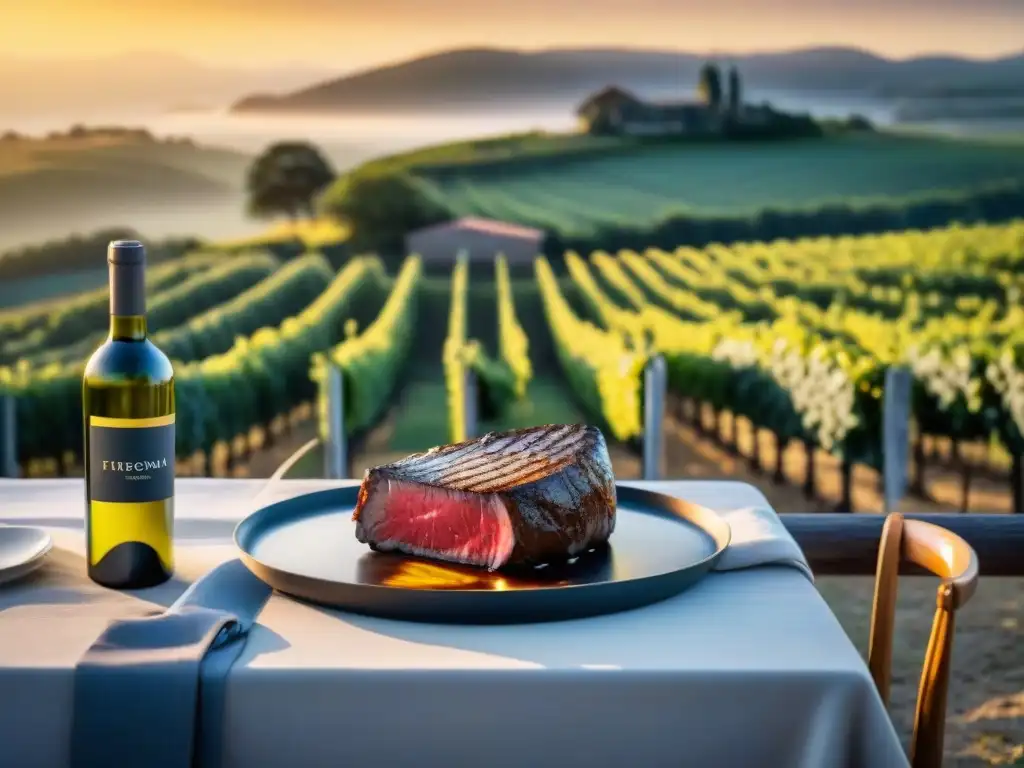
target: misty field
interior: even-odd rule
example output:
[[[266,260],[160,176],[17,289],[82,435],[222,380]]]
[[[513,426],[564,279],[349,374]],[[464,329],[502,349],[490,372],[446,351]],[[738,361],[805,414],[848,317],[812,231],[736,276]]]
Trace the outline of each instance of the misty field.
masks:
[[[242,193],[246,169],[251,159],[248,155],[230,150],[197,145],[189,140],[156,138],[143,132],[126,129],[80,129],[63,134],[37,138],[0,132],[0,251],[23,244],[114,225],[131,226],[154,237],[183,233],[246,232]]]
[[[589,233],[597,227],[643,226],[675,213],[706,214],[748,214],[767,208],[780,209],[817,207],[831,203],[862,204],[965,191],[992,184],[1024,181],[1024,143],[968,141],[907,135],[880,134],[838,136],[822,139],[770,143],[686,144],[640,146],[599,156],[551,158],[551,162],[471,166],[434,173],[425,168],[422,175],[434,185],[446,205],[459,214],[511,220],[564,232]]]

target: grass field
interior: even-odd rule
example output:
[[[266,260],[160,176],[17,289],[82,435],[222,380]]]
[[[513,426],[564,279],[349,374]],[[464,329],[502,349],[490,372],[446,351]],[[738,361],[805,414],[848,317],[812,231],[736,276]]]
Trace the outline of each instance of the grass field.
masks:
[[[387,438],[387,450],[402,453],[418,452],[448,442],[448,411],[445,381],[439,372],[428,378],[423,371],[417,371],[418,377],[405,385],[388,421],[386,428]]]
[[[218,246],[227,249],[240,249],[248,247],[259,247],[295,239],[300,240],[312,249],[344,241],[348,235],[347,227],[333,220],[324,217],[311,220],[282,221],[276,223],[265,231],[252,236],[218,241]]]
[[[570,155],[585,156],[629,147],[637,143],[636,139],[607,136],[594,136],[583,133],[556,133],[535,131],[525,133],[449,142],[427,146],[374,159],[361,166],[360,172],[373,173],[396,171],[413,172],[494,163]]]
[[[525,398],[511,404],[508,411],[501,419],[494,422],[485,422],[480,425],[480,431],[501,431],[528,427],[540,424],[559,423],[581,423],[587,420],[572,401],[564,383],[556,377],[547,376],[530,379]]]
[[[506,219],[567,232],[588,233],[599,225],[643,226],[675,213],[742,214],[765,208],[815,207],[830,203],[853,204],[900,199],[944,191],[962,191],[993,183],[1024,180],[1024,143],[1013,141],[1004,143],[889,134],[853,134],[817,139],[769,143],[744,143],[649,145],[599,156],[591,153],[576,159],[569,155],[554,159],[548,164],[533,163],[473,166],[433,174],[427,169],[419,172],[435,186],[443,201],[459,214]]]

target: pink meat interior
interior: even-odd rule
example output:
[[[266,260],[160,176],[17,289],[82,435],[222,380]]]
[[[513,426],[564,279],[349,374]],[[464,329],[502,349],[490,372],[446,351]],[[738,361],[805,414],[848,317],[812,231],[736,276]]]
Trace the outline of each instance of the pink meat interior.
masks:
[[[514,535],[510,515],[498,494],[455,491],[387,478],[372,491],[359,517],[357,534],[360,541],[373,542],[382,551],[395,550],[414,555],[496,569],[507,563],[514,547]]]

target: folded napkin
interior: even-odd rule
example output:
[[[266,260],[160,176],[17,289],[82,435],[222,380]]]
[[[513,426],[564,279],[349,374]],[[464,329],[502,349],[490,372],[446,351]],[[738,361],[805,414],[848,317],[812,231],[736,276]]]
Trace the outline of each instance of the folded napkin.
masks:
[[[772,509],[764,507],[747,507],[718,513],[720,517],[730,525],[732,535],[730,544],[715,565],[715,570],[724,571],[767,565],[784,565],[793,567],[801,571],[813,582],[813,574],[804,554],[778,516]]]
[[[71,768],[122,766],[145,766],[149,768],[188,768],[219,765],[222,754],[220,729],[227,672],[244,647],[245,639],[271,591],[236,559],[222,564],[194,583],[168,610],[155,616],[114,620],[76,666],[71,741]]]

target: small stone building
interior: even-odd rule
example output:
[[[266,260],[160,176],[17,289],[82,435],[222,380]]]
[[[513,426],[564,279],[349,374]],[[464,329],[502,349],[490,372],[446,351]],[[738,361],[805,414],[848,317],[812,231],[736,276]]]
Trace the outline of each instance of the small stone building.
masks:
[[[519,264],[531,264],[536,256],[543,251],[545,233],[541,230],[502,221],[466,217],[413,231],[406,235],[405,241],[406,253],[421,255],[425,265],[453,264],[459,251],[466,251],[470,262],[485,262],[491,265],[496,255],[503,253],[511,266]]]
[[[634,136],[711,136],[721,132],[724,121],[723,113],[699,101],[666,103],[648,102],[621,88],[612,86],[595,93],[582,103],[576,111],[585,131],[594,134],[629,135]]]

